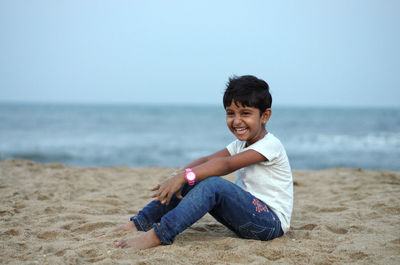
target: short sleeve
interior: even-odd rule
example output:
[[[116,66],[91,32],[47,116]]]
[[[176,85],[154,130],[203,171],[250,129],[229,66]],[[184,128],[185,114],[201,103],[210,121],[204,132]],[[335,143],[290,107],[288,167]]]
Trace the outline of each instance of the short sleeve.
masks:
[[[261,140],[248,147],[247,150],[251,149],[259,153],[269,160],[267,161],[272,161],[278,157],[281,152],[282,146],[279,140],[271,135],[270,137],[265,137]]]
[[[232,156],[240,152],[241,141],[237,140],[234,141],[227,146],[226,148],[229,152],[231,156]]]

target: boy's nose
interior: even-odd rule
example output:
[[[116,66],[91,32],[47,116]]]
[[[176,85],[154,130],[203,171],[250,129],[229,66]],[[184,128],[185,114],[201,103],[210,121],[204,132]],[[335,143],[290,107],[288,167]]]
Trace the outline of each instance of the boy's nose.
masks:
[[[243,120],[239,117],[235,117],[233,120],[233,124],[234,126],[241,125],[242,121]]]

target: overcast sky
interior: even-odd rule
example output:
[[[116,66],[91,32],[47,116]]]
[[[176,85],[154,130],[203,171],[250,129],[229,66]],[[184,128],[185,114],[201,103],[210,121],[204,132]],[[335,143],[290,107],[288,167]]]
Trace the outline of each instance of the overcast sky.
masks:
[[[0,0],[0,101],[126,103],[175,103],[220,104],[226,81],[230,75],[252,74],[269,82],[275,105],[400,107],[400,1],[396,0],[323,0],[271,1],[267,0],[171,1],[106,1],[92,0],[44,1]]]

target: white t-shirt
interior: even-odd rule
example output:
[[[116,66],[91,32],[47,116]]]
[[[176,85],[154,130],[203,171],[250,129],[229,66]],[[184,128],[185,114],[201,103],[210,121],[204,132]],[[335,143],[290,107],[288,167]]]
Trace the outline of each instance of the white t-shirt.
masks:
[[[231,155],[234,155],[247,150],[255,150],[269,160],[260,162],[235,171],[236,183],[238,185],[268,205],[277,215],[281,222],[282,229],[285,233],[289,230],[293,204],[293,182],[291,170],[287,155],[285,150],[279,139],[270,133],[267,133],[266,136],[250,146],[245,147],[246,142],[237,140],[228,145],[227,149]]]

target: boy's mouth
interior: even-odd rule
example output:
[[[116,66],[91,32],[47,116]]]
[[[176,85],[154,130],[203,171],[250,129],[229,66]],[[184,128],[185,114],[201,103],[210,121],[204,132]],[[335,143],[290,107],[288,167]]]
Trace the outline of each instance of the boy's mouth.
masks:
[[[247,127],[243,127],[245,128],[234,128],[235,133],[238,135],[244,135],[247,131],[248,130]]]

